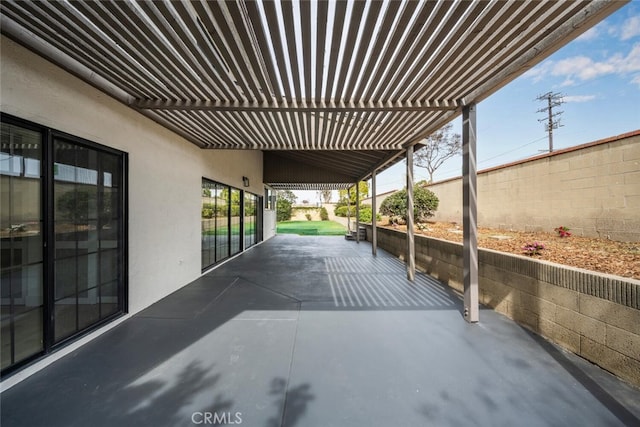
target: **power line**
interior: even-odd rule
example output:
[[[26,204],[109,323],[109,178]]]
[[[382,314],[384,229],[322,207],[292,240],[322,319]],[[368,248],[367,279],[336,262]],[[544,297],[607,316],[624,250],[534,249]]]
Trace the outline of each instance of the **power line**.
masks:
[[[478,164],[479,165],[483,164],[495,159],[517,151],[521,149],[536,143],[548,137],[544,136],[514,148],[488,158],[479,161]],[[442,175],[446,175],[452,173],[459,173],[459,168],[455,169],[450,169],[443,172]]]
[[[559,93],[548,92],[538,96],[535,100],[542,101],[547,100],[547,106],[536,111],[539,113],[547,113],[547,116],[541,119],[538,119],[539,122],[545,122],[545,129],[548,133],[549,148],[549,152],[553,152],[553,130],[563,126],[560,122],[559,116],[564,112],[560,111],[553,112],[553,107],[557,107],[564,103],[563,95]]]
[[[502,153],[478,162],[478,164],[481,164],[505,155],[519,150],[523,148],[536,143],[548,137],[546,137],[545,135],[545,137],[541,137],[534,140],[528,143],[522,145],[510,150],[506,151]]]

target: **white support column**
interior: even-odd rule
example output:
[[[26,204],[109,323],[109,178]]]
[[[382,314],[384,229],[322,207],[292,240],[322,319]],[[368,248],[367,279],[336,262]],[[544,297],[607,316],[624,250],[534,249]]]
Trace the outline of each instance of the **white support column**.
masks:
[[[359,243],[360,239],[360,235],[359,230],[360,226],[360,222],[359,218],[360,214],[360,205],[359,182],[356,182],[355,186],[356,190],[356,213],[355,218],[356,238],[356,242]]]
[[[414,230],[414,210],[413,187],[413,154],[414,150],[412,145],[406,149],[407,177],[407,240],[406,262],[407,270],[407,277],[410,281],[414,281],[415,277],[415,253]]]
[[[376,214],[377,210],[376,195],[376,178],[377,170],[373,170],[371,181],[372,201],[372,252],[373,256],[377,256],[377,227]]]
[[[476,143],[476,104],[471,104],[463,108],[463,127],[462,131],[463,153],[463,264],[464,286],[464,317],[469,322],[474,323],[479,321],[478,276],[477,214],[477,194]]]

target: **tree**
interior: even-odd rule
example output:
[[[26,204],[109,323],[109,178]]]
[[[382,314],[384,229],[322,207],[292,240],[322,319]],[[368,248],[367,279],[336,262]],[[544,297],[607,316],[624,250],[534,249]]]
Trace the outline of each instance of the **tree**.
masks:
[[[277,222],[287,221],[291,219],[292,211],[292,207],[291,203],[287,200],[283,198],[277,198],[276,208]]]
[[[278,200],[279,199],[283,199],[287,201],[292,205],[296,203],[297,197],[291,190],[280,190],[276,192]]]
[[[325,207],[321,207],[320,212],[320,217],[322,221],[328,221],[329,219],[329,217],[327,209]]]
[[[364,205],[360,207],[359,216],[359,222],[371,223],[373,214],[372,213],[372,207],[369,205]],[[345,205],[335,209],[335,215],[341,217],[345,217],[349,216],[354,217],[356,212],[354,206],[348,207]],[[378,213],[376,216],[376,220],[380,220],[380,216]]]
[[[369,192],[369,187],[368,183],[364,181],[360,181],[358,185],[358,189],[357,193],[353,188],[350,192],[349,204],[354,205],[356,204],[356,198],[358,193],[361,201],[368,196]],[[339,190],[339,200],[338,204],[345,206],[347,205],[348,190],[344,189],[345,190]]]
[[[439,201],[436,195],[426,188],[418,186],[414,186],[414,217],[417,222],[425,222],[428,218],[432,216],[437,209]],[[407,190],[403,189],[386,198],[382,203],[380,207],[380,211],[383,215],[387,215],[391,217],[399,217],[406,221],[407,217]]]
[[[278,222],[291,220],[292,210],[292,206],[295,202],[297,198],[293,192],[289,190],[282,190],[277,192],[276,214]]]
[[[461,153],[462,149],[461,134],[452,133],[453,124],[449,123],[437,131],[428,136],[422,144],[420,149],[420,145],[416,146],[416,151],[414,155],[414,165],[425,168],[429,174],[429,182],[433,182],[433,174],[445,161]]]
[[[322,199],[324,203],[330,203],[332,198],[332,190],[322,190],[321,193]]]

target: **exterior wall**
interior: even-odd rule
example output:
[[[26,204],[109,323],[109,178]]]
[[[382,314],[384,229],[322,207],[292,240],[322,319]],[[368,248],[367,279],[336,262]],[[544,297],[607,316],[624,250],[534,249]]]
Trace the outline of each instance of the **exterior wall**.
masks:
[[[277,212],[274,210],[265,210],[263,216],[263,239],[266,240],[271,238],[276,235],[277,219]]]
[[[520,256],[479,249],[479,297],[481,303],[492,308],[535,332],[632,383],[640,386],[640,281],[573,268]],[[463,293],[463,253],[461,244],[415,235],[416,266],[422,270]],[[404,259],[406,248],[406,233],[392,229],[378,228],[378,247]],[[371,240],[371,226],[367,226],[367,239]]]
[[[530,231],[550,231],[559,226],[567,226],[577,235],[607,238],[622,241],[640,241],[640,131],[544,155],[529,160],[478,172],[478,222],[480,226]],[[441,202],[433,220],[462,222],[462,178],[431,184],[428,188],[437,195]]]
[[[263,195],[262,155],[261,151],[202,150],[180,137],[3,36],[1,40],[1,111],[43,125],[95,142],[127,152],[129,161],[128,177],[129,189],[129,313],[135,313],[193,280],[201,274],[200,255],[201,177],[207,178],[243,189],[242,176],[248,176],[252,185],[247,190],[258,195]]]
[[[379,212],[382,202],[388,197],[392,195],[398,191],[399,190],[393,190],[388,192],[387,192],[376,195],[376,208],[377,212]],[[369,198],[363,199],[361,203],[364,205],[372,205],[372,197],[367,197]]]

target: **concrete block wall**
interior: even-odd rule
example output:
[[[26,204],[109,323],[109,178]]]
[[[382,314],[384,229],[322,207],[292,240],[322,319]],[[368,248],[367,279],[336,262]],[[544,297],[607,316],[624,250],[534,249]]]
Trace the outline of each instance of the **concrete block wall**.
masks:
[[[481,303],[507,316],[522,325],[624,379],[640,387],[640,281],[569,267],[521,256],[484,249],[479,249],[479,297]],[[463,292],[462,259],[462,244],[415,235],[416,267],[456,289]],[[378,247],[404,259],[406,248],[406,233],[392,229],[378,228]],[[367,224],[367,239],[371,241],[371,226]]]
[[[569,227],[575,235],[609,238],[620,241],[640,241],[640,129],[626,134],[562,150],[478,172],[478,222],[480,226],[529,231],[550,231],[561,225]],[[434,220],[462,222],[462,182],[461,177],[431,184],[428,188],[440,198],[440,204]]]

